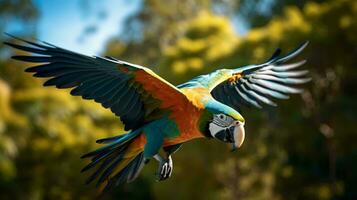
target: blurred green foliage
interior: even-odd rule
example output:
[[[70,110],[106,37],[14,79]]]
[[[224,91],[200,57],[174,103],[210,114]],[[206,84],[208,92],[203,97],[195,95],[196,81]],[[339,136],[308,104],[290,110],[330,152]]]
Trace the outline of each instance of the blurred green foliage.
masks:
[[[136,182],[119,187],[103,197],[107,199],[316,199],[357,199],[357,148],[355,144],[357,133],[354,126],[357,121],[356,84],[357,67],[357,0],[303,1],[273,1],[271,12],[253,12],[247,9],[262,1],[242,1],[239,5],[231,1],[218,1],[200,0],[197,4],[189,0],[178,1],[146,0],[140,10],[128,19],[126,32],[108,42],[105,54],[148,66],[173,83],[182,83],[197,75],[221,68],[234,68],[247,64],[264,62],[278,46],[286,52],[307,40],[311,42],[300,58],[308,60],[306,67],[313,79],[302,96],[293,96],[289,101],[281,101],[278,108],[267,108],[263,110],[243,109],[243,114],[247,120],[247,138],[243,148],[231,154],[226,146],[212,140],[204,140],[189,142],[174,156],[175,168],[171,180],[159,183],[154,181],[155,162],[151,163]],[[94,199],[96,194],[94,186],[83,185],[85,175],[78,173],[85,163],[79,159],[81,154],[95,148],[94,139],[123,132],[119,121],[108,111],[96,104],[68,95],[68,91],[61,91],[51,88],[42,88],[41,82],[24,73],[21,63],[2,58],[0,67],[0,199]],[[246,35],[240,36],[235,33],[231,20],[232,14],[245,8],[246,21],[253,27]],[[26,1],[20,13],[37,13],[31,2]],[[230,14],[223,15],[222,10]]]

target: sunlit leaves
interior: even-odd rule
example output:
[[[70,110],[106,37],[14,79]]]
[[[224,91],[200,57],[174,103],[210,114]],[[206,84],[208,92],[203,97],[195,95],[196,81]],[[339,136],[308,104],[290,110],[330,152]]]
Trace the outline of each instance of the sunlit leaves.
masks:
[[[166,75],[173,74],[174,76],[187,74],[191,71],[201,71],[204,69],[207,62],[212,62],[230,54],[237,43],[238,39],[229,20],[222,16],[218,16],[206,11],[202,11],[195,18],[185,21],[178,25],[182,33],[182,37],[178,38],[173,44],[164,49],[165,57],[163,62],[160,67],[160,72]]]

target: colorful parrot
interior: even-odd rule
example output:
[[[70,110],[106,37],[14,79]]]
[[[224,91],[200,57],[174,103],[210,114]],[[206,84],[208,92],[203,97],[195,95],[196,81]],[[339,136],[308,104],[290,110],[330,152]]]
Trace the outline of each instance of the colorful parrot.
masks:
[[[285,63],[306,48],[307,42],[285,56],[280,56],[280,49],[276,50],[272,57],[265,63],[257,65],[250,65],[234,69],[221,69],[206,75],[202,75],[175,87],[148,68],[109,57],[88,56],[67,50],[45,42],[37,43],[10,36],[27,44],[23,45],[5,42],[5,44],[17,49],[37,55],[16,55],[11,58],[40,65],[29,67],[24,71],[32,73],[34,77],[49,78],[43,86],[54,86],[58,88],[72,88],[70,95],[80,96],[84,99],[92,99],[111,111],[122,120],[128,133],[108,138],[100,139],[95,141],[105,146],[82,156],[82,158],[91,158],[91,162],[81,170],[85,171],[97,167],[88,179],[87,184],[97,179],[97,185],[103,189],[107,189],[124,182],[130,182],[137,178],[144,165],[152,158],[159,162],[158,171],[158,180],[164,180],[170,177],[173,169],[172,154],[180,148],[183,143],[198,138],[214,138],[233,145],[233,150],[241,146],[245,137],[244,125],[245,120],[239,111],[242,106],[251,105],[260,108],[262,104],[277,106],[270,98],[287,99],[289,94],[299,93],[303,91],[290,85],[307,83],[310,79],[305,77],[308,70],[294,70],[306,62],[304,61],[289,64]],[[164,155],[158,153],[162,147]]]

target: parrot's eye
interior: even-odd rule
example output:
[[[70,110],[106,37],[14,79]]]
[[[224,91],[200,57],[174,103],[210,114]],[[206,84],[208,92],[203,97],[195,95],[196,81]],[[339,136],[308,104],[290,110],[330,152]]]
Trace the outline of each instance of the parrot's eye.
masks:
[[[226,127],[230,126],[233,122],[234,120],[230,117],[224,114],[218,114],[216,115],[215,115],[213,119],[213,123],[214,123],[219,126],[222,127]]]

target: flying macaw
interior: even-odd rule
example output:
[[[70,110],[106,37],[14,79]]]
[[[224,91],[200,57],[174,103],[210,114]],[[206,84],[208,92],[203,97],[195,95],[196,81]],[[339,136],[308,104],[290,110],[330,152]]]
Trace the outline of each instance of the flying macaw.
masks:
[[[144,165],[152,158],[159,162],[158,171],[158,180],[164,180],[170,177],[173,169],[172,154],[180,148],[183,143],[198,138],[214,138],[233,145],[233,149],[239,148],[243,143],[245,136],[244,126],[245,120],[238,110],[244,105],[250,105],[260,108],[262,104],[277,106],[270,98],[287,99],[289,94],[300,93],[301,89],[291,87],[291,85],[306,83],[311,79],[305,77],[307,70],[294,70],[306,62],[304,61],[289,64],[285,63],[306,48],[307,42],[285,56],[280,56],[280,49],[276,50],[272,57],[265,63],[257,65],[250,65],[233,69],[220,69],[206,75],[202,75],[175,87],[148,68],[109,57],[88,56],[67,50],[45,42],[39,43],[28,41],[12,36],[28,45],[22,45],[6,42],[6,45],[37,55],[16,55],[11,58],[40,65],[29,67],[24,71],[32,73],[34,77],[49,78],[43,86],[55,86],[59,88],[72,88],[70,95],[80,96],[84,99],[92,99],[111,111],[122,120],[128,133],[108,138],[100,139],[95,141],[105,146],[82,156],[82,158],[91,158],[91,162],[81,170],[85,171],[96,167],[93,174],[88,178],[87,184],[97,179],[97,186],[106,189],[124,182],[130,182],[137,178]],[[164,155],[158,154],[161,148],[165,151]]]

